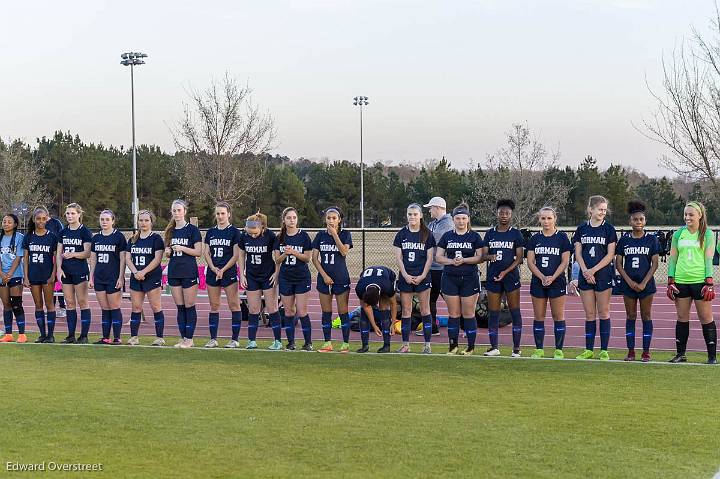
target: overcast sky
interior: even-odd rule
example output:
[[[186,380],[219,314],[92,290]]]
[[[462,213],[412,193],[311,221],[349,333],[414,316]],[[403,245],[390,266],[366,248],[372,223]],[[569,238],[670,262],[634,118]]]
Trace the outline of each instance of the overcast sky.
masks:
[[[371,99],[365,113],[365,161],[417,162],[444,156],[461,168],[482,160],[499,147],[513,122],[526,122],[550,148],[560,148],[563,163],[575,165],[587,154],[595,156],[603,167],[618,162],[654,174],[666,173],[656,164],[664,150],[634,130],[654,108],[644,82],[660,83],[660,59],[696,27],[706,31],[715,8],[711,0],[524,0],[382,1],[370,0],[194,1],[138,1],[109,2],[97,1],[5,2],[0,37],[2,64],[0,83],[0,137],[20,137],[29,142],[60,129],[79,134],[84,141],[126,146],[130,143],[129,70],[119,64],[121,51],[148,52],[147,64],[136,70],[137,141],[172,149],[171,126],[178,120],[188,86],[201,88],[226,71],[250,83],[256,101],[276,117],[280,144],[275,152],[292,157],[359,160],[359,118],[351,97],[362,93]]]

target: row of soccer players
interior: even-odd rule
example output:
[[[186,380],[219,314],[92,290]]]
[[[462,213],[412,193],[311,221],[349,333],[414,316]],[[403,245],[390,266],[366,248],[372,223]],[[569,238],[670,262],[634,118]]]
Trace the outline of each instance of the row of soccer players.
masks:
[[[183,339],[176,346],[191,347],[196,323],[197,257],[204,254],[208,267],[210,347],[216,347],[221,288],[225,290],[232,316],[233,337],[228,346],[237,348],[241,317],[237,294],[238,282],[247,290],[249,310],[248,348],[253,348],[264,295],[275,339],[270,349],[281,349],[281,328],[286,329],[289,349],[294,349],[295,317],[299,318],[305,339],[304,350],[312,350],[310,319],[307,314],[307,294],[311,288],[309,260],[317,267],[325,344],[319,351],[331,351],[331,300],[335,295],[343,336],[342,353],[349,350],[348,302],[350,279],[344,259],[352,245],[350,232],[342,229],[342,214],[337,207],[325,211],[326,228],[312,240],[298,226],[298,214],[292,207],[283,211],[281,233],[276,237],[268,228],[264,214],[249,216],[242,231],[231,225],[229,205],[216,205],[217,226],[208,231],[204,253],[199,230],[186,221],[186,204],[176,199],[164,239],[152,232],[154,219],[149,211],[140,212],[137,232],[126,245],[124,236],[114,229],[114,214],[106,210],[100,214],[100,232],[94,236],[82,224],[82,209],[75,203],[66,208],[67,225],[56,238],[45,229],[49,216],[45,207],[34,210],[27,238],[17,233],[17,219],[10,215],[3,218],[2,265],[4,288],[0,288],[5,308],[6,341],[12,341],[12,315],[15,311],[22,341],[24,322],[17,299],[20,278],[32,290],[41,340],[53,342],[54,309],[50,300],[56,272],[68,301],[68,335],[64,342],[86,342],[91,319],[86,289],[93,286],[102,307],[103,343],[120,343],[120,296],[126,264],[132,274],[130,284],[133,307],[130,344],[137,344],[142,304],[146,295],[155,315],[157,339],[152,344],[163,345],[164,318],[160,302],[161,263],[163,254],[169,256],[168,277],[178,312],[178,328]],[[527,249],[528,266],[532,272],[531,293],[534,310],[535,357],[543,357],[544,319],[548,302],[554,320],[555,358],[563,358],[565,273],[573,251],[582,273],[577,281],[586,314],[586,349],[578,358],[592,359],[598,318],[601,338],[600,359],[606,359],[610,333],[609,304],[614,268],[621,273],[627,314],[628,360],[634,360],[635,319],[639,302],[643,328],[643,360],[648,360],[652,329],[651,310],[659,248],[656,237],[645,233],[645,205],[632,201],[627,208],[632,232],[618,240],[614,227],[605,221],[608,206],[606,198],[594,195],[588,202],[588,220],[579,226],[571,241],[555,228],[556,212],[548,206],[537,213],[541,229],[524,245],[521,233],[511,226],[514,204],[510,199],[497,202],[497,225],[487,231],[484,239],[470,228],[470,214],[465,204],[452,210],[453,227],[437,240],[424,223],[421,205],[411,204],[407,212],[408,224],[397,235],[394,242],[400,270],[398,285],[402,306],[402,352],[408,352],[412,295],[419,296],[425,339],[424,352],[430,352],[431,322],[429,302],[429,269],[434,259],[443,266],[442,292],[449,311],[450,353],[457,353],[461,318],[469,343],[463,354],[473,354],[476,331],[474,311],[479,290],[478,263],[488,262],[489,324],[490,356],[498,355],[497,337],[501,296],[506,295],[513,321],[513,356],[519,356],[522,322],[519,306],[519,266]],[[686,225],[673,235],[667,295],[676,302],[678,315],[676,330],[678,350],[673,362],[684,362],[691,303],[695,303],[708,347],[708,360],[714,363],[716,330],[711,314],[713,236],[707,229],[705,209],[701,203],[691,202],[685,207]],[[372,315],[376,305],[390,292],[361,279],[356,292],[363,301],[363,319],[380,334]],[[277,282],[287,316],[280,319],[275,294]],[[81,337],[74,338],[77,321],[76,304],[81,308]],[[431,200],[429,205],[434,218],[439,214]],[[389,337],[380,352],[389,352]],[[366,333],[361,351],[367,351]]]

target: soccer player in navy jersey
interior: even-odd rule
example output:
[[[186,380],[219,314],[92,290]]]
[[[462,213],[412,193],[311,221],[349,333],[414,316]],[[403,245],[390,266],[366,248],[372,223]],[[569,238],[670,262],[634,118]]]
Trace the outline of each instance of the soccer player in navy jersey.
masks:
[[[654,274],[658,267],[659,255],[659,242],[657,236],[648,234],[644,229],[646,222],[646,205],[640,201],[630,201],[627,205],[627,211],[632,231],[620,238],[617,244],[615,266],[622,279],[621,289],[623,293],[624,303],[627,316],[626,323],[626,340],[628,351],[625,361],[634,361],[636,357],[635,352],[635,328],[637,316],[637,304],[640,303],[640,312],[642,321],[643,349],[641,360],[646,363],[652,359],[649,352],[653,330],[653,325],[651,317],[651,310],[656,287],[654,279]]]
[[[332,321],[332,297],[335,296],[337,308],[341,323],[343,342],[340,348],[341,353],[349,352],[350,321],[348,313],[348,304],[350,285],[349,272],[346,263],[346,257],[353,244],[350,232],[342,228],[343,215],[338,207],[333,206],[325,210],[324,214],[326,229],[317,233],[312,244],[313,249],[312,260],[318,272],[317,287],[320,299],[322,314],[321,320],[324,338],[324,344],[318,351],[323,353],[334,351],[331,341]]]
[[[274,257],[279,270],[279,290],[283,304],[285,316],[283,322],[288,342],[285,350],[295,350],[295,317],[299,318],[304,339],[302,351],[313,351],[310,319],[308,315],[308,301],[312,283],[311,274],[308,266],[312,253],[312,243],[309,234],[298,227],[298,214],[296,208],[288,207],[283,210],[281,217],[282,228],[280,233],[276,238],[274,246]]]
[[[178,329],[182,339],[174,346],[178,348],[193,348],[193,338],[197,322],[196,300],[198,285],[198,276],[197,259],[202,253],[202,237],[198,228],[186,220],[187,210],[187,203],[177,198],[171,205],[172,217],[165,230],[165,255],[169,257],[168,267],[168,283],[171,287],[172,296],[177,308],[177,315]]]
[[[115,229],[115,216],[112,211],[106,209],[101,212],[99,218],[100,232],[94,235],[91,242],[91,248],[89,282],[89,287],[95,290],[97,300],[101,308],[101,314],[102,338],[95,344],[121,344],[122,314],[120,309],[124,282],[126,240],[123,234]],[[113,338],[112,343],[109,338],[112,327]]]
[[[130,280],[130,290],[132,307],[130,324],[131,336],[127,344],[131,346],[140,344],[138,335],[142,314],[143,303],[146,297],[153,312],[156,337],[150,346],[162,346],[166,344],[164,338],[164,314],[161,301],[162,259],[165,249],[163,238],[152,230],[155,223],[155,217],[149,210],[141,210],[138,214],[136,231],[127,243],[126,252],[126,264],[131,273]]]
[[[614,272],[614,260],[617,238],[615,228],[605,220],[608,210],[608,202],[606,198],[596,195],[589,198],[587,210],[589,219],[578,226],[572,240],[574,247],[575,257],[580,267],[580,272],[578,284],[586,318],[585,326],[586,342],[586,349],[576,359],[592,359],[597,326],[596,319],[599,315],[601,346],[599,360],[609,360],[608,347],[611,333],[610,306]]]
[[[30,216],[27,233],[23,239],[24,258],[23,262],[24,274],[24,285],[30,289],[35,306],[35,317],[40,334],[35,343],[55,343],[54,330],[56,315],[53,299],[56,275],[55,266],[55,255],[57,248],[57,237],[46,228],[49,216],[48,210],[43,206],[37,206]]]
[[[5,331],[5,335],[0,342],[10,342],[14,341],[12,333],[12,322],[14,316],[18,329],[17,343],[27,343],[25,332],[25,317],[22,302],[23,274],[22,260],[24,255],[23,248],[23,234],[17,231],[19,222],[17,216],[13,214],[5,214],[2,219],[2,235],[0,239],[0,261],[1,265],[0,286],[0,295],[3,305],[3,316]]]
[[[528,266],[533,275],[531,280],[530,289],[534,314],[533,331],[536,348],[531,357],[536,358],[544,358],[544,345],[545,327],[544,322],[549,301],[554,327],[555,348],[554,359],[564,359],[563,347],[566,329],[566,323],[564,319],[564,310],[567,282],[565,273],[569,264],[572,246],[566,234],[556,229],[557,214],[554,208],[547,206],[539,209],[538,218],[542,230],[534,234],[529,240],[526,246]]]
[[[355,291],[361,302],[361,308],[360,327],[362,346],[357,352],[366,353],[369,349],[369,331],[371,327],[378,336],[383,335],[383,346],[377,350],[377,353],[390,353],[390,340],[392,328],[391,323],[395,322],[397,310],[397,303],[395,291],[396,276],[394,272],[385,266],[371,266],[364,270],[356,285]],[[381,331],[378,325],[378,319],[381,325]]]
[[[449,349],[448,354],[458,354],[458,344],[460,320],[462,316],[464,328],[467,338],[467,347],[460,355],[472,355],[474,351],[477,329],[477,322],[475,316],[475,311],[480,289],[480,285],[477,266],[483,259],[482,249],[484,244],[479,234],[470,228],[470,213],[466,204],[462,204],[453,209],[454,229],[445,233],[437,244],[436,261],[444,266],[442,281],[442,292],[448,307],[449,316],[448,325]]]
[[[59,238],[60,230],[61,232],[64,227],[63,223],[56,217],[50,215],[46,223],[46,229],[55,235],[56,238]],[[53,295],[53,303],[57,302],[59,305],[59,309],[56,310],[56,315],[58,318],[62,318],[66,316],[66,306],[64,298],[62,291],[59,291],[57,296]],[[48,208],[42,207],[46,209]],[[48,212],[49,215],[49,209]]]
[[[211,338],[205,346],[207,348],[213,348],[218,346],[217,337],[219,325],[219,310],[221,302],[221,291],[224,290],[228,306],[231,312],[232,338],[224,347],[231,348],[237,348],[242,318],[239,295],[237,267],[237,261],[239,254],[240,230],[231,223],[231,209],[229,204],[225,202],[218,202],[215,207],[216,226],[209,229],[205,236],[205,244],[204,255],[207,266],[206,280],[210,310],[208,319]]]
[[[278,351],[283,349],[281,341],[281,325],[276,289],[277,280],[276,267],[273,257],[273,248],[275,241],[276,235],[267,228],[267,216],[259,212],[248,217],[245,223],[245,232],[240,238],[238,264],[240,271],[240,284],[246,291],[249,311],[248,320],[248,341],[246,349],[257,349],[256,337],[263,300],[275,341],[267,349]]]
[[[513,346],[512,357],[521,357],[520,346],[522,330],[522,318],[520,308],[520,277],[519,266],[523,260],[523,252],[524,240],[522,234],[518,229],[511,226],[513,212],[516,203],[510,199],[500,199],[496,204],[497,225],[487,230],[484,240],[483,254],[488,262],[486,287],[488,295],[488,333],[491,346],[484,356],[496,356],[501,355],[498,347],[499,319],[503,293],[506,297],[512,320],[512,330]]]
[[[71,344],[76,343],[85,345],[88,341],[88,334],[91,322],[91,313],[88,300],[88,291],[89,269],[87,260],[90,254],[92,235],[89,229],[82,224],[83,210],[76,202],[67,205],[65,213],[67,224],[59,234],[56,261],[58,280],[62,282],[63,293],[65,297],[67,308],[67,320],[68,334],[62,343]],[[75,335],[77,323],[77,315],[76,306],[80,307],[81,323],[81,330],[80,335],[76,340]]]
[[[401,316],[401,331],[403,344],[397,352],[406,353],[410,351],[409,340],[411,325],[413,302],[413,297],[417,295],[419,303],[425,343],[422,352],[426,354],[431,354],[432,318],[430,308],[431,277],[429,273],[434,258],[435,242],[432,233],[424,223],[421,205],[414,203],[408,206],[406,214],[408,224],[397,233],[393,242],[394,249],[400,272],[397,287],[400,293],[402,311]]]

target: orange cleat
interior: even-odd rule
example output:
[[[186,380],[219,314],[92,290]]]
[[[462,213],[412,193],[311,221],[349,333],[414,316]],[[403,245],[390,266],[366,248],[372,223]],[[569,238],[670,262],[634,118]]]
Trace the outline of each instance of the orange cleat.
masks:
[[[18,343],[26,343],[27,341],[27,336],[24,334],[19,334],[17,340]]]
[[[0,342],[13,342],[14,340],[12,334],[5,334],[0,340]]]

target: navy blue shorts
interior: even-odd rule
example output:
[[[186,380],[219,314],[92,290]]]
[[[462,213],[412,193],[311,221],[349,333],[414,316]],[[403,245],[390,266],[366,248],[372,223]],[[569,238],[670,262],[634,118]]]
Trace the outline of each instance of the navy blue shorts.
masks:
[[[106,294],[113,294],[118,292],[121,290],[119,289],[115,288],[116,284],[115,282],[111,283],[99,283],[95,282],[94,285],[94,290],[97,292],[106,292]]]
[[[168,278],[168,284],[172,287],[181,287],[184,289],[188,289],[198,284],[198,278],[196,277],[194,278]]]
[[[612,274],[606,273],[602,271],[595,274],[596,284],[589,284],[581,273],[578,279],[578,288],[583,291],[588,290],[593,290],[597,292],[601,292],[613,287],[613,279]]]
[[[89,280],[89,275],[87,274],[82,275],[72,274],[65,274],[61,279],[62,284],[78,285]]]
[[[130,289],[133,291],[143,292],[146,293],[153,290],[161,287],[161,279],[157,278],[147,278],[141,282],[132,276],[130,279]]]
[[[31,281],[28,283],[32,286],[42,286],[47,285],[49,284],[54,286],[54,282],[48,283],[48,280],[44,280],[46,281]]]
[[[311,280],[301,281],[288,281],[280,278],[279,283],[279,292],[281,296],[291,296],[308,293],[311,289]]]
[[[566,295],[567,287],[565,281],[557,281],[557,280],[547,287],[543,286],[539,279],[533,276],[530,286],[530,295],[537,298],[557,298]]]
[[[676,287],[678,288],[679,292],[677,295],[678,298],[690,298],[694,300],[703,300],[702,288],[706,285],[704,283],[686,284],[682,284],[676,283]]]
[[[262,279],[258,279],[247,276],[249,277],[246,277],[247,285],[246,291],[251,291],[266,290],[273,289],[273,285],[270,282],[270,278]]]
[[[506,275],[500,282],[494,281],[493,278],[488,277],[485,284],[487,292],[496,293],[511,292],[520,288],[521,284],[519,274],[511,272]]]
[[[220,287],[225,288],[238,281],[237,272],[237,268],[232,268],[229,270],[225,271],[221,279],[218,282],[215,272],[211,270],[208,270],[206,276],[206,282],[208,286],[215,287]]]
[[[22,284],[22,278],[10,278],[10,279],[7,284],[3,283],[0,283],[0,287],[10,287],[10,288],[23,285]]]
[[[623,295],[634,299],[642,299],[649,296],[654,295],[657,291],[656,286],[654,280],[651,279],[646,287],[643,291],[639,292],[634,290],[629,287],[625,281],[621,281],[620,288]]]
[[[441,288],[443,295],[453,296],[468,297],[479,293],[480,289],[480,282],[478,274],[474,273],[469,275],[450,275],[443,273],[441,284]]]
[[[329,294],[338,295],[342,294],[350,290],[350,282],[348,278],[347,283],[334,282],[332,287],[327,286],[324,281],[321,275],[318,275],[317,282],[317,289],[319,293],[329,295]]]
[[[401,293],[419,293],[431,288],[432,286],[432,282],[430,272],[420,283],[416,285],[407,283],[402,275],[403,274],[399,274],[396,286],[398,291]]]

